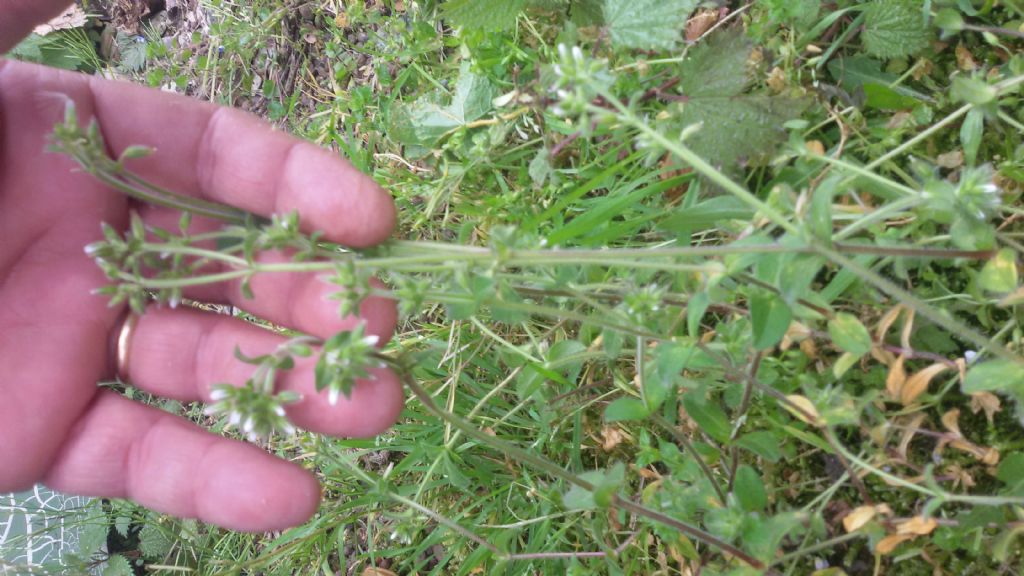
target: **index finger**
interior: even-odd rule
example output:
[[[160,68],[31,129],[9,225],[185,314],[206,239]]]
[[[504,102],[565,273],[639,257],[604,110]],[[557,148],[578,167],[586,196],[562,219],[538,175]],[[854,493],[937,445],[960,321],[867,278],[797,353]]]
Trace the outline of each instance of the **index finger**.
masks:
[[[36,99],[24,102],[26,110],[39,110],[38,93],[60,92],[79,102],[88,98],[112,153],[118,155],[128,146],[143,145],[157,150],[147,158],[131,161],[129,168],[145,179],[173,191],[231,205],[265,216],[298,211],[305,231],[322,231],[327,239],[351,247],[365,247],[386,240],[395,225],[395,209],[389,194],[339,155],[276,130],[246,113],[126,83],[64,73],[9,61],[0,71],[0,80],[12,89],[3,97]],[[49,128],[59,118],[60,110],[45,110],[41,125]]]

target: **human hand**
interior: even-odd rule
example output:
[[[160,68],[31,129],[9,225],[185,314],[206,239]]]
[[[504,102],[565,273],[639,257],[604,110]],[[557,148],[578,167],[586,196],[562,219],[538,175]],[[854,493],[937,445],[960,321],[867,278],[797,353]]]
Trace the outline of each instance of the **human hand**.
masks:
[[[246,531],[276,530],[299,524],[315,513],[320,489],[311,473],[247,444],[215,436],[180,418],[97,387],[97,382],[115,375],[110,342],[125,312],[91,292],[107,282],[101,270],[83,253],[83,247],[101,238],[100,222],[124,229],[133,209],[150,225],[173,229],[179,216],[168,209],[137,205],[74,170],[70,159],[43,151],[69,97],[84,120],[97,117],[113,154],[138,143],[158,149],[154,157],[133,161],[132,169],[156,184],[265,215],[298,211],[307,230],[322,230],[328,240],[359,248],[387,239],[396,218],[391,198],[370,180],[333,154],[275,131],[242,113],[143,88],[0,59],[0,367],[0,492],[19,490],[38,482],[67,493],[130,499],[158,511]],[[138,388],[159,396],[186,401],[207,401],[212,384],[244,383],[253,368],[232,358],[236,345],[249,356],[268,353],[285,339],[238,319],[191,310],[150,309],[131,331],[126,379]],[[256,299],[245,300],[237,283],[185,294],[192,299],[236,305],[273,322],[322,338],[366,321],[366,332],[387,340],[396,325],[396,310],[392,301],[375,297],[364,301],[359,318],[339,318],[327,284],[310,274],[255,277],[251,285]],[[288,407],[288,418],[301,428],[338,436],[372,436],[391,426],[402,409],[404,393],[396,376],[385,368],[375,370],[376,380],[357,382],[350,397],[333,406],[314,389],[313,360],[305,360],[285,374],[278,386],[301,393],[304,399]],[[0,55],[35,25],[58,12],[66,0],[0,0]],[[219,224],[196,218],[193,231],[211,230]]]

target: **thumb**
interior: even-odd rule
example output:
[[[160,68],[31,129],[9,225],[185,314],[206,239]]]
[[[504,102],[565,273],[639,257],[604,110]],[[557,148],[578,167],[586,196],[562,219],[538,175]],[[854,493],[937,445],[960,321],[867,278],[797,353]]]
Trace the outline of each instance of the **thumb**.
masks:
[[[0,54],[4,54],[12,48],[22,39],[30,33],[33,27],[58,15],[63,8],[70,4],[69,0],[0,0]]]

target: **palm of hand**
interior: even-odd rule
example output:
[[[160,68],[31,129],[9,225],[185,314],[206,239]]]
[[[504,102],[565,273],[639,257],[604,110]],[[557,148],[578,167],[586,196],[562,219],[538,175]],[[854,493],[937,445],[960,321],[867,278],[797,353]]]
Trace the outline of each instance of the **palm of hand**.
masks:
[[[313,215],[310,225],[337,241],[360,247],[385,239],[395,217],[388,196],[332,155],[272,131],[238,113],[132,87],[0,60],[0,365],[6,369],[0,387],[0,492],[21,489],[40,481],[60,490],[88,495],[131,498],[155,509],[245,530],[278,529],[301,522],[315,510],[319,492],[314,478],[301,468],[273,458],[254,447],[207,434],[186,421],[98,388],[96,382],[114,376],[109,343],[124,311],[90,292],[107,283],[100,270],[83,254],[83,246],[100,238],[100,221],[123,228],[133,208],[151,225],[168,226],[178,218],[169,211],[134,205],[74,170],[70,159],[42,152],[68,97],[74,100],[82,118],[99,117],[114,151],[136,143],[158,146],[160,153],[138,164],[144,176],[176,190],[185,190],[261,213],[296,210]],[[250,368],[230,359],[236,344],[249,354],[271,350],[281,338],[235,319],[184,310],[153,310],[141,318],[132,338],[130,381],[150,393],[188,401],[208,399],[209,386],[218,382],[243,383]],[[324,295],[328,287],[314,278],[289,276],[256,279],[256,300],[244,302],[236,285],[189,296],[241,305],[276,322],[322,337],[365,320],[368,332],[387,338],[395,326],[394,306],[387,300],[367,300],[360,318],[339,319]],[[290,419],[304,428],[337,435],[373,435],[393,423],[402,404],[401,387],[392,373],[381,369],[375,381],[358,383],[351,399],[333,408],[312,389],[311,366],[307,362],[294,369],[280,385],[303,393],[305,399],[288,411]],[[217,224],[199,220],[193,226],[207,229]]]

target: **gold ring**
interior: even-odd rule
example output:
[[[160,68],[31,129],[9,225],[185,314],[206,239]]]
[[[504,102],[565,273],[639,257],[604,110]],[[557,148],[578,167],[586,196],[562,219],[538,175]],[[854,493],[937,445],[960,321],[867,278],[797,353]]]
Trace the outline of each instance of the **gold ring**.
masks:
[[[128,382],[129,372],[130,348],[133,335],[138,322],[139,317],[136,313],[129,311],[122,323],[116,342],[116,374],[119,380],[123,382]]]

